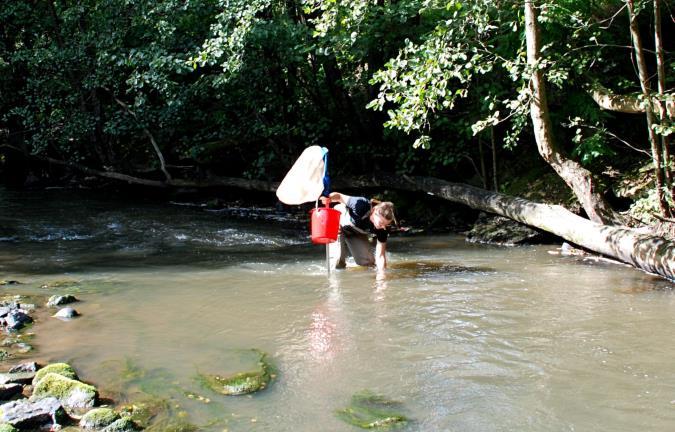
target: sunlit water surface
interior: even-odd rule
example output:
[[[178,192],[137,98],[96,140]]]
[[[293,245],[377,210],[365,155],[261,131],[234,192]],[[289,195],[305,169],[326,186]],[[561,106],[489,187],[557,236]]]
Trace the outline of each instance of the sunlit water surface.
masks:
[[[380,281],[372,271],[352,267],[329,276],[325,272],[323,247],[309,245],[306,232],[275,223],[234,221],[195,208],[101,200],[65,192],[19,193],[0,190],[0,279],[18,279],[25,284],[2,288],[5,293],[37,295],[72,292],[82,301],[74,305],[83,316],[67,323],[51,318],[43,308],[37,315],[34,360],[71,362],[84,380],[97,384],[103,395],[125,403],[150,392],[168,399],[174,413],[205,431],[356,431],[335,416],[335,411],[346,406],[354,393],[367,389],[402,402],[411,421],[405,431],[666,431],[675,429],[675,296],[669,283],[624,266],[550,254],[556,246],[506,248],[471,244],[456,236],[393,237],[389,244],[391,268]],[[252,396],[226,397],[200,387],[195,377],[198,372],[236,373],[239,353],[252,347],[268,353],[276,368],[276,378],[268,389]],[[67,279],[79,284],[63,289],[40,288],[44,283]]]

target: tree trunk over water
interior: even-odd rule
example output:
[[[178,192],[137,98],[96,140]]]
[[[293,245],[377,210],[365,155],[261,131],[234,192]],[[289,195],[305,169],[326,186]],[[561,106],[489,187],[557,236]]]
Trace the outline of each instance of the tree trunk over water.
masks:
[[[589,217],[592,221],[603,224],[614,223],[619,220],[618,216],[608,204],[598,190],[597,184],[591,173],[575,161],[565,157],[557,147],[553,134],[553,130],[549,116],[544,76],[539,66],[541,44],[537,22],[537,14],[532,0],[525,0],[525,11],[527,54],[528,65],[532,70],[530,85],[532,95],[530,105],[530,109],[535,138],[540,155],[556,172],[572,190]]]
[[[488,191],[464,184],[453,183],[429,177],[383,177],[354,179],[349,181],[336,180],[335,187],[371,187],[375,186],[412,191],[421,191],[454,202],[464,204],[472,208],[498,214],[554,234],[570,242],[587,249],[670,279],[675,281],[675,243],[659,237],[644,234],[629,228],[599,224],[576,215],[561,206],[536,203],[502,194]]]

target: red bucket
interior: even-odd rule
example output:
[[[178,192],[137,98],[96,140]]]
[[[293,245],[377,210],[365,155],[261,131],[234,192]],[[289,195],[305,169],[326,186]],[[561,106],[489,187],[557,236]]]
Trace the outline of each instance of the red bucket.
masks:
[[[325,244],[335,242],[338,236],[340,216],[340,211],[327,207],[314,208],[310,213],[311,225],[311,239],[314,244]]]

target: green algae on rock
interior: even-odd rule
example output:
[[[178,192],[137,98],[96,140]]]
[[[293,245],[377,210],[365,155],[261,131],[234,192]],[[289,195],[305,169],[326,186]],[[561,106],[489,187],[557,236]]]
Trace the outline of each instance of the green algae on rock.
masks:
[[[123,406],[120,411],[123,417],[128,417],[142,428],[146,429],[152,424],[163,422],[170,417],[171,406],[167,400],[158,398],[154,398],[149,395],[141,400],[137,400],[130,404]]]
[[[94,408],[83,415],[79,422],[79,426],[84,429],[98,429],[106,427],[110,425],[119,419],[120,419],[120,415],[110,408]]]
[[[375,394],[369,391],[363,391],[352,396],[351,405],[336,412],[338,418],[352,425],[365,429],[388,429],[405,425],[409,420],[397,410],[402,409],[402,404],[396,401],[390,400],[381,395]]]
[[[130,404],[123,407],[120,412],[123,417],[130,419],[133,423],[146,432],[191,432],[200,430],[200,428],[190,423],[186,419],[187,413],[184,411],[174,411],[180,407],[165,399],[154,398],[149,396],[141,400],[137,400]]]
[[[143,430],[147,432],[196,432],[200,430],[199,426],[186,422],[181,419],[176,419],[172,418],[160,423],[155,424]]]
[[[18,432],[18,429],[17,429],[13,426],[10,424],[4,423],[6,424],[0,424],[0,432]]]
[[[79,379],[76,372],[71,366],[66,363],[53,363],[48,365],[37,371],[34,378],[32,383],[34,386],[38,384],[41,379],[46,375],[50,373],[54,373],[56,374],[70,379],[77,380]]]
[[[128,417],[124,417],[115,421],[106,427],[101,430],[101,432],[131,432],[139,430],[135,423]]]
[[[33,391],[32,399],[39,399],[49,397],[53,397],[59,400],[64,407],[69,409],[90,408],[94,406],[98,398],[98,393],[95,387],[67,377],[54,373],[48,373],[41,378],[37,383]]]
[[[267,360],[267,354],[257,350],[250,350],[257,355],[257,364],[255,369],[226,376],[203,374],[199,373],[196,378],[203,386],[221,394],[234,396],[253,393],[265,389],[274,376],[271,365]]]
[[[71,280],[55,280],[57,281],[52,281],[41,285],[41,288],[45,289],[66,288],[70,288],[79,285],[80,283],[79,281]]]

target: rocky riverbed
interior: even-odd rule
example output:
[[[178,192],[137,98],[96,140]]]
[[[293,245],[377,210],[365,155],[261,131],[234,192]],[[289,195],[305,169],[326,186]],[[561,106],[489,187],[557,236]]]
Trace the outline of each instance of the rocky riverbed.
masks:
[[[0,431],[5,432],[21,430],[92,430],[110,432],[136,431],[141,429],[129,413],[119,412],[103,403],[97,388],[81,379],[73,367],[66,363],[56,362],[43,365],[29,359],[36,351],[30,342],[33,336],[32,325],[36,319],[50,316],[67,321],[78,316],[78,312],[71,306],[79,301],[72,294],[30,297],[6,294],[0,301],[0,327],[5,335],[0,352],[6,371],[0,374]],[[0,285],[5,289],[22,284],[18,281],[1,281]],[[60,281],[54,287],[65,286]]]

